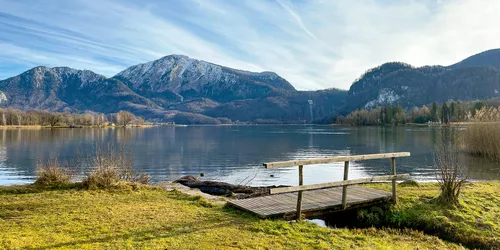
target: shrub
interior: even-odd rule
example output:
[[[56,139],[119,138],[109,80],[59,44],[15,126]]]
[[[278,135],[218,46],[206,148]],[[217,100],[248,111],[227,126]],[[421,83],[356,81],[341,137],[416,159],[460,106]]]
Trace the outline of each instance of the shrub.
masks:
[[[436,178],[440,186],[440,194],[436,201],[446,204],[459,205],[458,200],[462,186],[467,181],[467,169],[460,159],[460,153],[454,139],[447,135],[446,130],[441,133],[441,141],[436,144],[434,155],[434,165],[437,170]]]
[[[135,177],[134,176],[133,182],[134,182],[146,185],[150,183],[151,179],[151,176],[147,174],[143,173],[139,175]]]
[[[123,145],[118,147],[111,143],[104,146],[96,145],[95,150],[92,152],[81,155],[82,161],[89,166],[92,170],[83,182],[84,186],[89,189],[100,188],[110,188],[116,186],[121,182],[136,182],[144,184],[148,184],[150,180],[150,176],[146,174],[135,176],[132,171],[133,161],[131,154],[127,151]]]
[[[49,186],[54,187],[58,186],[62,186],[70,184],[73,176],[73,172],[71,171],[69,166],[67,163],[63,163],[59,162],[57,158],[49,160],[43,164],[39,164],[37,168],[37,178],[35,182],[36,185]]]

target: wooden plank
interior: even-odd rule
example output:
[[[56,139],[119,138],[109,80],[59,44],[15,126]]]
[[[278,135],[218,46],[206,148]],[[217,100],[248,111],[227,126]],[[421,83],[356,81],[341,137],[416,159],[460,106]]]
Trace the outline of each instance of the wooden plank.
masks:
[[[302,203],[303,191],[299,191],[298,194],[297,201],[296,216],[296,220],[298,221],[302,220],[301,219]],[[302,186],[303,184],[303,166],[301,165],[299,165],[299,186]]]
[[[298,196],[298,192],[293,193],[287,193],[239,200],[229,201],[230,204],[238,208],[255,214],[262,218],[278,217],[290,219],[296,219],[298,214],[296,207],[296,203]],[[308,191],[303,191],[302,205],[300,215],[305,216],[318,215],[342,210],[342,193],[343,189],[339,187],[325,189]],[[350,209],[356,207],[361,207],[371,205],[375,203],[390,201],[392,193],[359,186],[350,186],[347,198],[347,207]]]
[[[405,157],[410,156],[410,152],[398,152],[396,153],[369,154],[363,155],[341,156],[330,157],[300,160],[282,161],[278,162],[262,163],[267,168],[275,168],[297,166],[301,165],[322,164],[331,163],[335,162],[356,161],[366,160],[379,159],[399,157]]]
[[[346,204],[347,198],[347,186],[343,186],[342,199],[342,208],[345,209],[347,208],[347,202]],[[345,161],[344,168],[344,176],[343,180],[345,181],[349,180],[348,179],[349,161]]]
[[[341,181],[326,183],[307,185],[288,187],[270,189],[270,194],[277,194],[291,192],[320,189],[350,185],[365,183],[390,180],[403,179],[409,178],[409,174],[400,174],[398,175],[391,175],[379,176],[367,178],[361,178],[361,179]]]
[[[393,204],[395,204],[397,203],[396,188],[396,179],[393,179],[392,182],[392,198]],[[392,160],[392,174],[395,175],[396,175],[396,166],[395,157],[393,157]]]

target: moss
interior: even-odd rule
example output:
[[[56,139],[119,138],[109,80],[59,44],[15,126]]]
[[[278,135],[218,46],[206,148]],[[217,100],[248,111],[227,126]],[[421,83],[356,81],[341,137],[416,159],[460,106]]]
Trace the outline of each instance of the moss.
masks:
[[[399,186],[404,187],[410,186],[414,187],[418,187],[419,185],[417,181],[413,180],[406,180],[398,184]]]
[[[341,229],[323,228],[308,222],[292,223],[276,220],[261,220],[243,212],[210,203],[198,196],[188,196],[177,191],[168,192],[156,187],[139,185],[134,188],[128,188],[108,190],[88,190],[70,187],[53,190],[43,190],[32,185],[0,188],[0,249],[44,249],[48,248],[65,249],[333,249],[406,249],[418,247],[422,249],[461,249],[458,245],[445,242],[433,236],[429,236],[417,231],[408,229]]]

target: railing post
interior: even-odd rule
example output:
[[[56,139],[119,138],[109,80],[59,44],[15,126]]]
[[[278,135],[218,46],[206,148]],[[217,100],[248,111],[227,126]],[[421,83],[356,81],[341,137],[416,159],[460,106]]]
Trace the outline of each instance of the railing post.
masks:
[[[300,221],[301,219],[301,211],[302,201],[303,191],[299,191],[298,194],[296,212],[296,221]],[[303,165],[299,165],[299,186],[302,186],[303,184]]]
[[[393,204],[395,204],[397,203],[396,188],[396,181],[395,177],[392,181],[392,200]],[[396,161],[395,157],[392,157],[392,174],[395,175],[396,175]]]
[[[343,186],[342,197],[342,209],[346,209],[347,207],[347,186],[345,185]],[[344,181],[348,180],[348,179],[349,161],[345,161],[344,170],[344,174],[343,179]]]

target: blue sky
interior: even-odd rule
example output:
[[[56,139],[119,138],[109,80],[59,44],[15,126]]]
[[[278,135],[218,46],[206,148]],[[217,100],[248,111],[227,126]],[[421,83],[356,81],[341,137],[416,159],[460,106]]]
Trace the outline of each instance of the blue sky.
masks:
[[[297,0],[117,0],[0,0],[0,79],[11,77],[36,66],[67,66],[80,69],[87,69],[110,77],[129,66],[157,59],[170,54],[179,54],[235,68],[253,71],[274,71],[291,82],[298,89],[308,90],[334,87],[348,89],[352,82],[368,69],[388,61],[402,61],[417,66],[432,64],[449,65],[484,50],[500,47],[500,1],[490,0]]]

